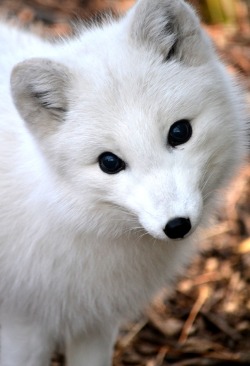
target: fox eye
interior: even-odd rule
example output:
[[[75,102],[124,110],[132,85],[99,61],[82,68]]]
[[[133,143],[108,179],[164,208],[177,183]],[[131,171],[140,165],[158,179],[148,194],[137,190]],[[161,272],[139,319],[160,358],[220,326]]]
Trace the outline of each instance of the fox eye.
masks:
[[[191,137],[192,135],[192,128],[189,120],[183,119],[174,123],[170,128],[168,136],[168,143],[173,147],[186,143]]]
[[[98,160],[100,168],[102,171],[108,174],[115,174],[125,169],[126,165],[124,161],[114,154],[110,152],[104,152],[99,156]]]

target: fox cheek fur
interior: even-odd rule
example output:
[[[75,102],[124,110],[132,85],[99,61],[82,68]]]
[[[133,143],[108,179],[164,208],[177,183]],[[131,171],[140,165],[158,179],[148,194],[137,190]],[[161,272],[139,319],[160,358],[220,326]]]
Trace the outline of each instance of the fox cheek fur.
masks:
[[[108,20],[103,25],[81,30],[75,38],[52,44],[0,23],[0,90],[2,97],[0,101],[0,280],[1,366],[49,366],[50,356],[56,344],[65,346],[68,366],[107,366],[111,365],[112,349],[120,322],[125,318],[137,314],[161,286],[171,282],[175,276],[192,257],[195,250],[195,239],[200,227],[207,223],[210,212],[214,208],[217,194],[227,183],[243,159],[246,151],[246,125],[242,115],[242,105],[237,88],[219,61],[192,8],[182,0],[139,0],[126,16],[118,20]]]

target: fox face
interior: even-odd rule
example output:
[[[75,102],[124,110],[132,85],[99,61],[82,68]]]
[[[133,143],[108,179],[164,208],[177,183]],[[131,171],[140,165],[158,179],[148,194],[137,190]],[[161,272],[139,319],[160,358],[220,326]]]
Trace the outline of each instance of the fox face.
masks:
[[[146,0],[140,2],[119,22],[90,30],[71,44],[71,54],[63,45],[59,47],[57,55],[47,59],[31,59],[18,64],[12,72],[11,84],[13,99],[18,110],[40,147],[55,182],[55,190],[77,228],[86,232],[94,230],[99,235],[116,235],[126,234],[149,235],[156,239],[165,240],[183,239],[195,232],[198,226],[206,220],[206,215],[218,189],[228,180],[241,159],[243,148],[242,118],[239,112],[239,106],[233,85],[217,58],[192,9],[182,1],[169,2],[165,1],[154,2]]]

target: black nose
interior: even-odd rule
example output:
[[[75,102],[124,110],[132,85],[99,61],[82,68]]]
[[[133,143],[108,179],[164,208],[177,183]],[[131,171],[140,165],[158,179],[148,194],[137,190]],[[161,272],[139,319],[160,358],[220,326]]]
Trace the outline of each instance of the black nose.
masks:
[[[163,230],[166,235],[170,238],[173,239],[180,239],[184,237],[191,229],[191,223],[189,218],[183,218],[179,217],[181,218],[175,218],[169,221],[166,226],[164,230]]]

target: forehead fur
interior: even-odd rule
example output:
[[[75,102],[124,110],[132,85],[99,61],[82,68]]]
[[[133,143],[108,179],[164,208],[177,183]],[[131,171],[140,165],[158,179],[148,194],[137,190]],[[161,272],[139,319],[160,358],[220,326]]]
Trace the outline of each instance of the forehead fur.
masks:
[[[132,57],[128,59],[123,58],[123,64],[117,68],[110,69],[103,64],[101,69],[95,70],[95,76],[100,72],[97,82],[87,81],[88,88],[84,89],[80,78],[78,85],[74,91],[75,96],[72,101],[68,116],[70,122],[61,127],[70,135],[69,141],[78,140],[78,146],[82,146],[81,153],[92,159],[97,157],[102,151],[111,151],[125,159],[129,145],[130,153],[140,156],[146,148],[145,158],[150,152],[166,148],[167,137],[170,126],[176,121],[184,118],[194,120],[203,125],[204,132],[207,127],[205,117],[213,108],[213,118],[217,118],[216,125],[212,124],[211,133],[214,128],[219,129],[219,124],[227,119],[226,111],[222,117],[221,105],[224,99],[223,90],[215,86],[213,81],[215,76],[209,72],[209,68],[200,66],[191,75],[190,68],[172,62],[164,65],[156,63],[153,67],[151,61],[146,58],[139,66],[135,66]],[[225,101],[230,119],[233,113]],[[221,95],[219,105],[217,101],[219,95]],[[74,129],[77,128],[78,133],[75,135]],[[206,78],[202,77],[206,71]],[[85,75],[87,79],[92,77]],[[209,135],[209,130],[205,135]]]
[[[87,62],[86,66],[83,59],[80,69],[76,70],[77,75],[73,93],[72,103],[84,112],[85,107],[88,113],[94,113],[98,123],[98,114],[102,125],[104,115],[110,115],[111,120],[115,120],[114,127],[120,122],[124,123],[133,110],[145,115],[162,113],[166,115],[171,112],[172,118],[182,118],[198,114],[205,105],[213,101],[214,92],[218,93],[222,86],[214,83],[217,73],[212,62],[192,68],[172,60],[163,64],[158,56],[147,51],[141,52],[125,44],[121,44],[117,49],[117,54],[115,58],[111,52],[103,59],[95,62],[93,54],[93,62]],[[126,124],[135,125],[136,121],[127,120]],[[88,103],[93,103],[93,109],[87,107]],[[181,107],[182,115],[178,116]]]

